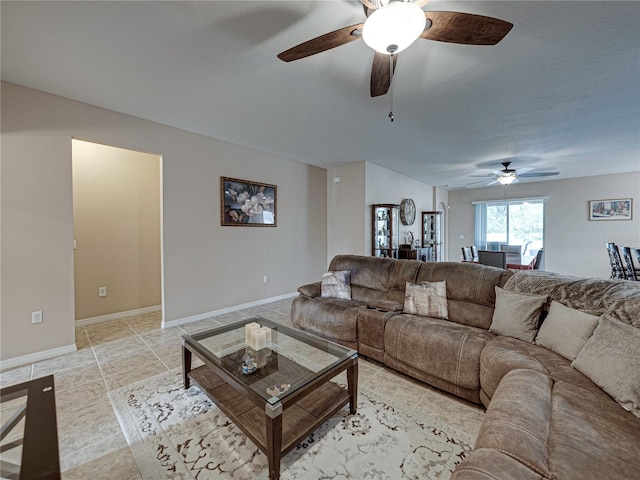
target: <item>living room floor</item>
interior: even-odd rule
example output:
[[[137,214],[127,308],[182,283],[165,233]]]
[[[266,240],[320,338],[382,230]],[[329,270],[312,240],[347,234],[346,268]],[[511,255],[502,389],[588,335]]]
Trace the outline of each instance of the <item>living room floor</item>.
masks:
[[[261,306],[237,311],[177,327],[162,329],[160,311],[76,328],[76,352],[9,370],[0,372],[0,386],[7,386],[54,373],[61,468],[65,479],[142,479],[108,397],[109,391],[181,366],[181,336],[257,315],[291,326],[290,318],[291,298]],[[394,405],[418,417],[423,413],[476,437],[484,415],[483,408],[431,387],[392,370],[384,368],[361,357],[359,364],[359,384],[386,398]]]

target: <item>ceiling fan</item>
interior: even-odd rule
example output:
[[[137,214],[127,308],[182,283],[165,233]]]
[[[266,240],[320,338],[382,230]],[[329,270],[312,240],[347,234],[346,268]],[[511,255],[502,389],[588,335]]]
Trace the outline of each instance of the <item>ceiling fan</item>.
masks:
[[[486,185],[492,185],[498,183],[504,185],[508,185],[513,183],[517,183],[519,178],[530,178],[552,176],[558,175],[560,173],[556,171],[531,171],[529,169],[524,168],[520,170],[526,170],[522,173],[518,173],[515,169],[509,168],[512,162],[506,161],[500,163],[505,167],[501,170],[498,170],[490,174],[482,175],[469,175],[472,177],[489,177],[494,179]],[[486,182],[486,180],[483,181],[470,183],[468,186]]]
[[[286,62],[302,59],[362,38],[366,44],[375,50],[371,74],[370,90],[372,98],[386,94],[389,88],[399,53],[419,38],[444,42],[474,45],[495,45],[514,27],[511,23],[495,18],[465,13],[441,11],[424,11],[420,8],[427,4],[429,0],[361,0],[367,18],[365,22],[345,27],[309,40],[278,54],[278,58]]]

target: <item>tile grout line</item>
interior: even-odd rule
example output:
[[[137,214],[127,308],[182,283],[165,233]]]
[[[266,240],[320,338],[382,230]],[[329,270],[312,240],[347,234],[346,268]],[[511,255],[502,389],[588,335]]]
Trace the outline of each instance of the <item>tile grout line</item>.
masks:
[[[98,357],[96,352],[92,341],[90,336],[86,330],[85,330],[85,334],[89,342],[90,347],[94,356],[95,360],[99,370],[105,387],[105,391],[107,392],[107,397],[110,390],[103,371],[101,363]],[[84,326],[81,328],[85,329],[85,327]],[[113,409],[113,404],[112,407]]]
[[[138,337],[152,353],[160,362],[165,368],[168,372],[170,370],[169,368],[159,356],[155,351],[146,341],[129,321],[125,319],[125,320],[130,327]],[[160,327],[160,330],[162,330],[162,327]]]

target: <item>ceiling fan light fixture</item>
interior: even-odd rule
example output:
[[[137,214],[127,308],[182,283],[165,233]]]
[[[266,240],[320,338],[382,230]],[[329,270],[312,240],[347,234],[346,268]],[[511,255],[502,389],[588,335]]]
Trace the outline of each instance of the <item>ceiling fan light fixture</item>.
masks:
[[[500,174],[497,178],[497,180],[500,184],[505,185],[509,185],[513,183],[517,178],[517,175],[515,171],[511,172],[507,172]]]
[[[426,18],[422,9],[415,4],[402,1],[392,1],[387,5],[376,10],[366,19],[362,32],[362,38],[368,46],[380,53],[387,54],[396,54],[404,50],[420,37],[426,26]]]

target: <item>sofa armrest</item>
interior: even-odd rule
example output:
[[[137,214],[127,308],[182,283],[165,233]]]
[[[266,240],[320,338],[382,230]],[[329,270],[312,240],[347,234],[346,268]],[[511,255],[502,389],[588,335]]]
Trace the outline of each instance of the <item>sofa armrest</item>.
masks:
[[[296,290],[301,294],[311,298],[321,297],[321,282],[317,282],[315,283],[309,284],[301,286]]]

